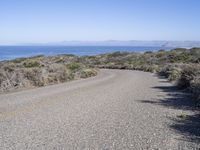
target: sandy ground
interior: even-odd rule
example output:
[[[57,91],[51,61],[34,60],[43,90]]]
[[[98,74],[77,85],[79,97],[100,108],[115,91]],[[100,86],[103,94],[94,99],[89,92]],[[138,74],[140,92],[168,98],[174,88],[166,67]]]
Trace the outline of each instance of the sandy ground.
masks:
[[[55,85],[7,94],[0,95],[0,149],[17,149],[21,150],[30,149],[87,149],[89,150],[100,149],[104,150],[111,149],[121,150],[126,149],[160,149],[164,150],[173,149],[188,149],[198,147],[198,142],[194,142],[188,139],[181,129],[177,123],[178,115],[184,120],[186,115],[194,115],[194,111],[191,110],[189,104],[185,103],[180,105],[178,100],[184,100],[186,96],[175,90],[173,86],[164,79],[160,79],[153,74],[136,71],[105,70],[101,70],[99,74],[95,77],[82,80],[74,81],[67,83]]]

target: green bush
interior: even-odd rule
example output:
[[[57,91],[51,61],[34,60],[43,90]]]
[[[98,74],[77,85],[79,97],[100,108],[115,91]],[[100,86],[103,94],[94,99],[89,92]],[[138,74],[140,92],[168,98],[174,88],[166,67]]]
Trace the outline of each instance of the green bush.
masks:
[[[183,68],[180,78],[178,80],[178,87],[183,88],[181,89],[190,88],[191,86],[191,81],[194,80],[195,77],[199,75],[200,75],[200,67],[196,65],[193,64],[189,65],[184,66],[184,68]]]
[[[81,65],[78,63],[74,63],[76,62],[67,64],[67,68],[71,70],[71,71],[75,71],[81,68]]]
[[[170,63],[186,63],[190,61],[190,55],[188,53],[184,52],[179,53],[174,51],[172,52],[168,55],[168,59]]]
[[[81,78],[86,78],[91,77],[97,75],[97,71],[94,69],[84,69],[81,73]]]
[[[40,67],[40,63],[38,61],[34,60],[28,60],[23,63],[24,67],[28,68],[39,67]]]
[[[181,76],[182,70],[179,68],[174,68],[174,69],[167,73],[169,73],[168,79],[170,80],[168,81],[173,81],[178,80]]]
[[[11,60],[11,62],[16,63],[20,63],[28,59],[26,58],[16,58],[18,59]]]

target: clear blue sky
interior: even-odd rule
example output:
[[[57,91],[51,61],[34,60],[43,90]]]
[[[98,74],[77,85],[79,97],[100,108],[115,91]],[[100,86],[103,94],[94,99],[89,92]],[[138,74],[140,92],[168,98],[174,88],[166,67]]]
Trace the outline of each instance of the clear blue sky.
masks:
[[[200,0],[0,0],[0,44],[14,43],[55,42],[67,40],[90,40],[94,41],[103,40],[200,40]]]

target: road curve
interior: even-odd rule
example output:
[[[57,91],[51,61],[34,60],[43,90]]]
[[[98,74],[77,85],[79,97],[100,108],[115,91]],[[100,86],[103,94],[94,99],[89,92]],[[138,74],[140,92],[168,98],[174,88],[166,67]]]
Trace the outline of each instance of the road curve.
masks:
[[[159,87],[169,87],[172,85],[163,79],[157,78],[154,74],[136,71],[106,70],[101,70],[98,76],[86,79],[74,81],[67,83],[55,85],[34,89],[7,94],[0,95],[0,149],[17,149],[21,150],[32,149],[89,149],[100,149],[104,150],[111,149],[116,149],[120,150],[127,149],[177,149],[180,145],[179,134],[170,128],[172,121],[169,119],[181,114],[183,110],[178,110],[156,104],[157,101],[170,97],[169,93],[160,89]]]

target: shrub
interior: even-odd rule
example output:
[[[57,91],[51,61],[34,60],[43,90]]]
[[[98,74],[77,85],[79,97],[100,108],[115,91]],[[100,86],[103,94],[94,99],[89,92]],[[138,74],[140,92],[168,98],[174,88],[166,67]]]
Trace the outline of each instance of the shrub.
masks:
[[[166,51],[162,49],[161,49],[157,51],[160,53],[164,53]]]
[[[179,79],[181,76],[184,64],[167,64],[163,66],[160,66],[161,69],[160,70],[158,73],[158,74],[167,78],[171,81],[175,81]]]
[[[193,94],[193,95],[196,100],[198,100],[198,103],[200,103],[200,76],[196,76],[196,78],[195,76],[193,80],[191,80],[190,85],[190,89]]]
[[[64,63],[65,62],[63,57],[56,57],[55,59],[55,63]]]
[[[170,53],[168,57],[170,63],[182,63],[180,62],[186,63],[190,61],[190,55],[188,53],[184,52],[179,53],[175,51],[174,51]]]
[[[106,55],[109,57],[118,57],[126,55],[127,53],[122,52],[118,51],[117,52],[113,52],[113,53]]]
[[[13,72],[14,71],[16,66],[12,63],[8,63],[3,65],[3,70],[9,72]]]
[[[97,75],[97,71],[94,69],[84,69],[81,73],[81,78],[85,78],[90,77]]]
[[[146,51],[145,54],[152,54],[154,52],[150,51]]]
[[[20,63],[28,59],[26,58],[19,58],[9,61],[15,63]]]
[[[97,74],[92,70],[86,70],[89,69],[88,65],[84,61],[84,59],[80,59],[78,56],[70,55],[60,55],[58,56],[50,56],[46,57],[42,56],[38,56],[27,58],[22,58],[11,61],[4,61],[0,62],[0,92],[9,91],[11,91],[17,88],[26,87],[31,87],[35,86],[35,87],[48,85],[51,84],[60,83],[75,79],[81,78],[81,74],[84,78],[92,76]]]
[[[173,68],[172,70],[167,73],[169,74],[168,77],[169,81],[173,81],[178,80],[181,76],[182,71],[181,68]]]
[[[24,71],[24,77],[28,80],[30,81],[33,86],[44,86],[44,82],[42,76],[42,71],[38,69],[27,69],[25,70]]]
[[[39,67],[40,67],[40,63],[38,61],[34,60],[28,60],[23,63],[24,67],[28,68]]]
[[[160,58],[164,56],[165,56],[165,52],[159,51],[160,52],[156,53],[156,58]]]
[[[180,87],[182,89],[188,88],[192,85],[190,84],[192,80],[194,80],[195,77],[199,75],[200,75],[200,67],[196,65],[192,64],[191,66],[191,64],[189,65],[184,66],[183,70],[182,71],[181,75],[178,81],[178,85],[177,83],[178,87]]]
[[[71,70],[71,71],[75,71],[79,69],[80,69],[81,65],[78,63],[74,63],[76,62],[67,64],[67,68]]]

